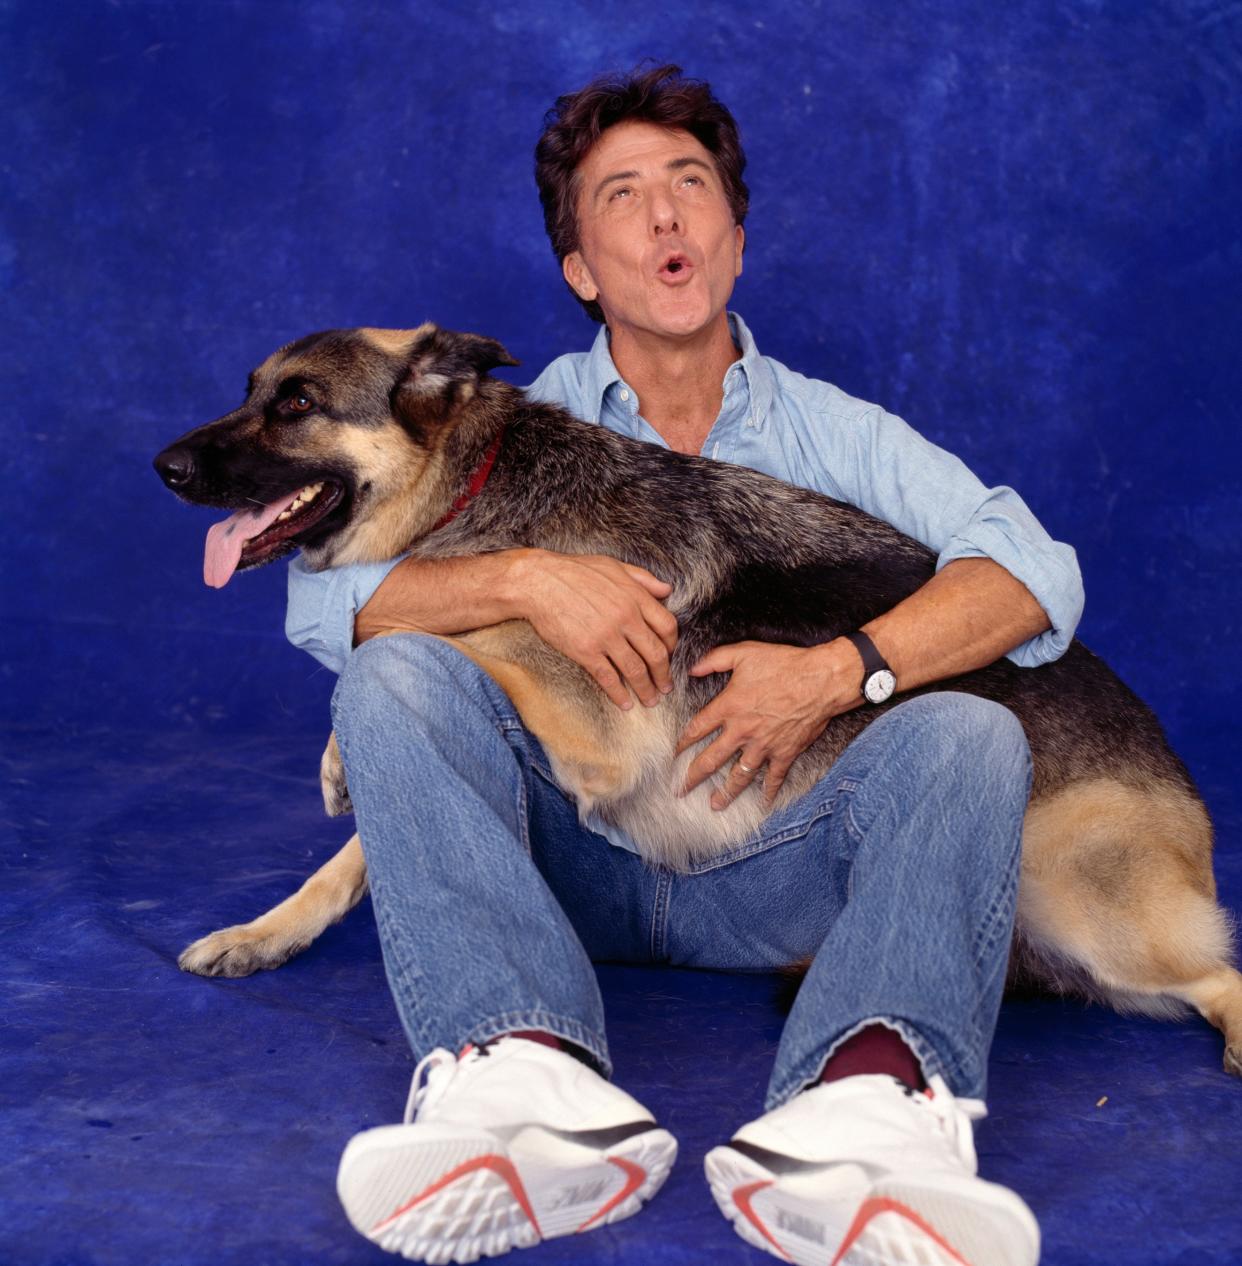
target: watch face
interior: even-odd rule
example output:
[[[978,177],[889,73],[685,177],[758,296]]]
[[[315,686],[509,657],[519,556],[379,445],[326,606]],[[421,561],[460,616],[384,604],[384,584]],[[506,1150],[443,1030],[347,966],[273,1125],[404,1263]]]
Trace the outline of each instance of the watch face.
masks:
[[[869,676],[864,685],[864,695],[871,704],[880,704],[889,699],[895,691],[896,685],[895,675],[889,669],[880,669]]]

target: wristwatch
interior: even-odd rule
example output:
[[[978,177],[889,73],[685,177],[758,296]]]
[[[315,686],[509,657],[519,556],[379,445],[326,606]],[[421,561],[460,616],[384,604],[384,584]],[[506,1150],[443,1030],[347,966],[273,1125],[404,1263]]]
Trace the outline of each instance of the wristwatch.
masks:
[[[894,694],[897,684],[895,675],[868,635],[860,631],[844,635],[857,649],[863,661],[864,671],[860,692],[869,704],[878,705],[885,702]]]

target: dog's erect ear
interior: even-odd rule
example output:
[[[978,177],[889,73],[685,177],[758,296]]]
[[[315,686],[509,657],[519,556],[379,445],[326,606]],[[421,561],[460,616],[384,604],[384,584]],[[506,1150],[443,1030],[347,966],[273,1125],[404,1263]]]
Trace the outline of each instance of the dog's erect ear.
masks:
[[[411,372],[435,373],[454,379],[477,377],[498,366],[515,366],[519,364],[498,341],[480,335],[452,331],[433,326],[424,330],[423,334],[411,345],[408,355]]]
[[[503,345],[496,340],[480,335],[442,330],[437,330],[435,337],[437,354],[450,364],[469,364],[478,376],[500,366],[517,366],[521,363],[511,356]]]
[[[498,341],[479,335],[450,331],[431,326],[415,341],[408,351],[406,374],[394,387],[390,397],[393,414],[419,442],[426,442],[428,427],[445,420],[461,405],[473,398],[480,378],[496,366],[515,366],[519,364]]]

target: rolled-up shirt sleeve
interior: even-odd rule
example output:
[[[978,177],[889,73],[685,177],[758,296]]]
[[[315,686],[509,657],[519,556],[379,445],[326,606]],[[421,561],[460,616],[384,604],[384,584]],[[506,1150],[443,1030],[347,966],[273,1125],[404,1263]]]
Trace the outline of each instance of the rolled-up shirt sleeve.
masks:
[[[1000,565],[1028,588],[1047,615],[1052,628],[1010,651],[1008,658],[1021,666],[1034,666],[1055,660],[1068,648],[1083,610],[1084,590],[1074,548],[1052,539],[1019,495],[1009,487],[986,487],[959,459],[924,438],[898,417],[874,406],[849,419],[834,419],[832,423],[849,427],[853,460],[838,476],[844,498],[916,538],[937,553],[937,571],[960,558],[988,557]]]
[[[288,567],[288,597],[286,617],[286,636],[293,645],[308,652],[322,664],[338,674],[343,670],[353,647],[354,619],[400,558],[375,563],[351,564],[315,572],[306,568],[300,554]]]

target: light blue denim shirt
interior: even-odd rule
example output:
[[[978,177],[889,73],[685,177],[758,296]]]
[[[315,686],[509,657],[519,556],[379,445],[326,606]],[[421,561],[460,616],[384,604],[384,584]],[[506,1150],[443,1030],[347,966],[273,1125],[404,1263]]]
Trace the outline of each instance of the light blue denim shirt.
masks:
[[[1051,539],[1019,496],[1009,487],[986,488],[959,459],[922,438],[899,417],[852,397],[828,383],[807,378],[758,353],[752,337],[740,318],[730,313],[731,330],[742,357],[725,372],[722,408],[701,450],[704,456],[747,466],[860,507],[922,542],[937,554],[937,569],[959,558],[990,557],[1025,584],[1046,612],[1052,629],[1014,649],[1008,657],[1019,665],[1032,666],[1056,659],[1069,646],[1083,608],[1083,589],[1074,549]],[[335,672],[341,672],[353,645],[353,619],[398,560],[308,572],[299,555],[289,567],[288,638]],[[602,328],[590,352],[565,355],[553,361],[527,390],[533,397],[563,406],[582,419],[649,443],[665,442],[641,416],[639,396],[620,376],[610,355],[607,331]]]

